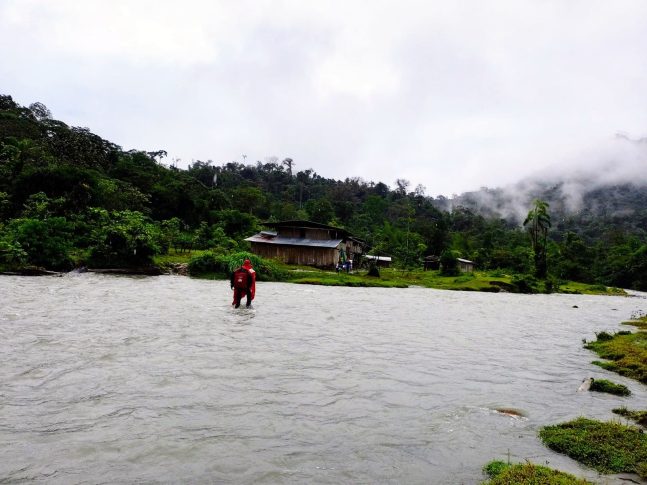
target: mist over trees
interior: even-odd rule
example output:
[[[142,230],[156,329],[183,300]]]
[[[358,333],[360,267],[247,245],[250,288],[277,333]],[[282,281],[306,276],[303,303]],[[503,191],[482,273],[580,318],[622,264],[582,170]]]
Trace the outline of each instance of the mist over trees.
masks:
[[[251,163],[196,161],[183,170],[167,159],[165,150],[150,151],[126,150],[84,128],[72,127],[56,119],[42,102],[20,107],[9,95],[0,96],[0,269],[28,265],[67,270],[78,264],[125,267],[150,264],[154,255],[166,253],[171,247],[209,248],[223,253],[246,249],[245,238],[261,228],[264,221],[304,219],[344,227],[370,245],[374,254],[392,256],[399,267],[421,267],[424,255],[454,255],[475,261],[480,269],[498,269],[518,273],[647,290],[647,191],[630,184],[598,187],[582,194],[583,205],[576,211],[570,211],[562,189],[540,184],[530,200],[517,200],[525,213],[538,209],[531,204],[534,197],[548,203],[526,226],[537,228],[537,242],[529,236],[518,216],[505,209],[511,195],[499,189],[484,189],[452,198],[426,196],[423,185],[412,190],[409,181],[398,177],[392,190],[387,184],[355,178],[340,180],[326,179],[307,167],[307,161],[275,158]]]

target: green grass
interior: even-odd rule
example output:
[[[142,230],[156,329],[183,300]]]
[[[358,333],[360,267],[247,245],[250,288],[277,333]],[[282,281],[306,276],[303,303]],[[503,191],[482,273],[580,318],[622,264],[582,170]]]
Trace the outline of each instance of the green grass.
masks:
[[[392,287],[402,288],[416,286],[438,289],[470,291],[495,292],[503,291],[512,292],[518,292],[518,288],[513,283],[513,277],[500,271],[482,272],[477,272],[452,276],[441,276],[439,271],[407,270],[402,270],[390,268],[380,268],[380,278],[368,276],[365,270],[355,271],[351,274],[339,273],[308,267],[300,267],[288,266],[289,274],[289,281],[295,283],[335,286]],[[608,290],[604,287],[588,285],[581,283],[568,283],[557,290],[569,293],[594,294],[612,294],[617,295],[624,294],[623,290]]]
[[[500,461],[494,461],[489,463],[484,468],[484,472],[491,478],[482,485],[580,485],[584,485],[592,483],[582,479],[579,479],[572,475],[546,467],[532,464],[533,463],[517,464],[510,464]]]
[[[590,387],[590,391],[597,392],[607,393],[622,396],[629,396],[631,393],[629,389],[625,386],[621,384],[617,384],[605,379],[597,379],[592,382]]]
[[[623,325],[627,325],[634,326],[641,330],[647,330],[647,316],[643,316],[632,320],[624,322],[623,321]]]
[[[647,410],[637,411],[633,411],[629,410],[625,407],[620,407],[622,408],[617,408],[612,410],[612,412],[619,415],[632,420],[636,422],[641,426],[647,428]]]
[[[545,445],[557,452],[562,453],[602,473],[638,473],[642,478],[647,478],[647,434],[643,433],[638,427],[624,425],[614,421],[602,422],[581,417],[572,421],[553,426],[547,426],[541,429],[539,435]]]
[[[423,271],[419,270],[409,271],[393,269],[380,269],[380,277],[368,276],[366,271],[355,271],[351,274],[312,269],[298,268],[290,270],[289,282],[338,286],[390,287],[406,288],[412,286],[417,286],[429,288],[475,291],[499,291],[499,289],[490,284],[490,280],[494,280],[498,278],[490,278],[485,274],[453,276],[448,277],[440,276],[438,271]],[[505,282],[505,277],[497,279]]]
[[[292,283],[331,286],[404,288],[414,286],[429,288],[451,290],[493,292],[519,292],[519,288],[513,283],[513,275],[498,270],[469,273],[453,276],[441,276],[439,271],[405,270],[390,268],[380,268],[380,277],[369,277],[366,270],[356,270],[350,274],[320,269],[308,266],[287,265],[276,261],[271,261],[277,268],[284,271],[289,275],[287,281]],[[589,285],[581,283],[568,282],[560,285],[557,291],[565,293],[623,295],[623,290],[613,289],[598,285]],[[162,267],[178,263],[188,263],[192,259],[200,256],[208,251],[195,250],[190,253],[176,253],[172,248],[168,254],[155,256],[153,264]],[[192,277],[212,279],[223,279],[224,274],[206,272]]]
[[[601,332],[597,335],[597,340],[586,344],[586,348],[594,351],[606,361],[594,361],[593,363],[608,370],[614,371],[621,375],[635,379],[647,385],[647,332],[641,330],[635,333],[624,331],[613,334]],[[624,323],[637,326],[642,329],[647,325],[647,317],[643,317],[638,320]]]
[[[627,294],[623,289],[596,284],[597,285],[570,281],[560,284],[558,292],[562,293],[573,294],[598,295],[627,296]]]
[[[207,250],[193,250],[189,252],[176,253],[174,249],[170,249],[168,254],[162,255],[158,255],[154,256],[153,260],[155,265],[163,267],[165,265],[170,264],[183,263],[187,263],[194,257],[204,254]]]

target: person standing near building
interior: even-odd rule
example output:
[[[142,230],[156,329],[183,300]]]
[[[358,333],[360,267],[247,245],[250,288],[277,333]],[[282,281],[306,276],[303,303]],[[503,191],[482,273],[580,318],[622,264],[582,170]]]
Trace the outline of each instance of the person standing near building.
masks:
[[[255,297],[255,289],[256,273],[249,259],[245,259],[243,265],[231,273],[230,284],[231,288],[234,292],[234,299],[232,303],[236,308],[239,308],[242,297],[246,294],[246,307],[250,307],[252,301]]]

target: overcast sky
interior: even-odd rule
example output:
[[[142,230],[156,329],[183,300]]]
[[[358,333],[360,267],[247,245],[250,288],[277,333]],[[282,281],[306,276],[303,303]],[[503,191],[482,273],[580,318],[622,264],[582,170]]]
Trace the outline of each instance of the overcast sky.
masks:
[[[506,185],[537,171],[585,163],[592,154],[612,151],[617,131],[637,139],[647,135],[647,0],[373,1],[286,1],[0,0],[0,91],[25,106],[39,100],[51,109],[54,117],[74,126],[83,126],[126,149],[165,150],[183,166],[195,160],[254,162],[273,156],[294,159],[297,171],[312,168],[323,176],[339,179],[356,176],[393,185],[397,177],[426,186],[428,195],[448,195],[474,189]]]

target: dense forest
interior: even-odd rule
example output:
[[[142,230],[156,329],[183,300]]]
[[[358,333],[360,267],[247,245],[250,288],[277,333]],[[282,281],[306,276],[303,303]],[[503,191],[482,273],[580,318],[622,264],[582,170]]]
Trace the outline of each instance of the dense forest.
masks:
[[[510,272],[647,290],[647,191],[633,185],[597,187],[583,195],[583,209],[570,213],[558,186],[537,184],[542,190],[524,195],[525,210],[534,222],[529,224],[505,211],[506,192],[491,188],[450,198],[426,196],[424,186],[412,188],[407,180],[397,179],[392,189],[385,183],[358,179],[332,180],[320,176],[311,169],[297,170],[308,162],[274,158],[249,164],[196,161],[184,169],[165,163],[166,151],[127,151],[84,128],[72,127],[54,118],[41,102],[23,108],[5,94],[0,97],[0,269],[34,266],[63,270],[82,264],[97,267],[130,267],[151,264],[153,257],[175,247],[206,248],[223,253],[247,249],[243,239],[261,228],[264,221],[306,219],[346,228],[371,246],[373,254],[393,256],[395,264],[407,268],[420,267],[424,255],[471,258],[483,270],[503,269]],[[543,239],[538,239],[537,220],[543,224]],[[541,218],[531,216],[538,207],[542,208]],[[534,198],[545,204],[533,207]]]

